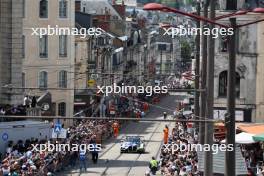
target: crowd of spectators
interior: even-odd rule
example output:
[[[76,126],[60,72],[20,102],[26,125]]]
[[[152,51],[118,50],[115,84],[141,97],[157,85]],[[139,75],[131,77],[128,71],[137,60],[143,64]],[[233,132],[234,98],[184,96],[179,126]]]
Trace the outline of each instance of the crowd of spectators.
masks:
[[[170,146],[168,150],[165,146],[165,145],[162,147],[160,157],[161,161],[160,162],[160,168],[162,175],[169,176],[200,176],[200,174],[197,167],[198,167],[198,160],[197,153],[194,151],[179,151],[181,150],[176,151],[172,151],[172,148],[170,144],[174,144],[178,145],[182,143],[188,144],[192,144],[197,143],[198,137],[197,139],[197,135],[193,135],[187,131],[187,125],[184,123],[176,123],[175,127],[172,129],[171,134],[169,138],[168,146]]]
[[[252,175],[253,176],[255,175],[260,176],[264,176],[264,168],[263,164],[264,160],[264,153],[262,148],[261,143],[256,143],[252,144],[241,144],[240,147],[242,154],[243,158],[244,157],[246,165],[248,171],[248,175]]]
[[[5,176],[9,175],[14,176],[31,176],[36,175],[40,176],[53,175],[57,172],[61,171],[70,166],[74,167],[78,158],[79,152],[70,150],[64,151],[38,151],[34,150],[32,145],[41,144],[47,144],[48,139],[45,140],[32,139],[24,141],[21,140],[16,143],[10,141],[6,150],[6,153],[2,154],[2,161],[0,165],[0,176]],[[101,143],[101,140],[108,137],[112,134],[112,121],[99,120],[95,121],[79,120],[81,121],[76,121],[74,126],[69,128],[66,139],[54,139],[50,141],[50,143],[57,144],[89,144],[91,140],[95,140],[99,143]]]
[[[20,116],[26,115],[26,110],[25,106],[21,105],[3,105],[1,106],[0,104],[0,115],[22,115]]]
[[[168,80],[166,83],[166,84],[169,90],[170,89],[188,89],[189,87],[189,90],[192,86],[192,81],[185,80],[181,79],[175,79],[173,80]]]

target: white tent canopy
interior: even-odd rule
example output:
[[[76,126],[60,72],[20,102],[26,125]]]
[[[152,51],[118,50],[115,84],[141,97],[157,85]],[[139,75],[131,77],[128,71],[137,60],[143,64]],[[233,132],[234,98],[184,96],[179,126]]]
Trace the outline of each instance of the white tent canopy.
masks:
[[[256,134],[252,134],[243,132],[241,133],[240,133],[236,135],[235,136],[235,143],[240,144],[248,144],[255,143],[257,142],[253,140],[253,136]],[[226,141],[227,140],[222,140],[221,143],[225,143]]]

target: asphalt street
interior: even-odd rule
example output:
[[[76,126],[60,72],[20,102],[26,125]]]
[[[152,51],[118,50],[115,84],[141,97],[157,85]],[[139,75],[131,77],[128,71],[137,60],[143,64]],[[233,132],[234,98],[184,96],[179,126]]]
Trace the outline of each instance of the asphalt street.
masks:
[[[160,122],[130,122],[123,127],[117,139],[112,138],[107,141],[103,144],[103,149],[99,155],[99,159],[97,164],[93,164],[89,158],[88,167],[87,171],[80,174],[78,165],[76,168],[72,168],[68,171],[61,174],[64,175],[68,175],[75,176],[79,175],[86,176],[86,175],[93,176],[102,176],[106,175],[113,176],[143,176],[148,168],[149,161],[150,161],[152,156],[158,157],[161,146],[163,142],[163,130],[166,124],[168,124],[171,128],[173,124],[171,124]],[[146,151],[144,154],[130,153],[124,153],[120,154],[120,140],[127,135],[138,135],[142,136],[145,140],[146,147]],[[162,98],[160,103],[152,106],[150,111],[145,118],[163,118],[163,112],[166,111],[169,115],[173,115],[173,111],[165,110],[167,109],[174,110],[176,107],[176,103],[179,99],[179,96],[168,96],[163,98]]]

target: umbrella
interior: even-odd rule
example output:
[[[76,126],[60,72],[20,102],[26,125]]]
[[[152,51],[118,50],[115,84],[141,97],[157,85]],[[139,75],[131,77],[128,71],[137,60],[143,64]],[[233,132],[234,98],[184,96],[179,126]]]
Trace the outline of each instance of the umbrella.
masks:
[[[243,133],[236,134],[235,137],[235,143],[240,144],[248,144],[255,143],[257,142],[253,140],[253,138],[254,134],[253,134],[242,132]],[[221,143],[225,143],[226,141],[227,140],[222,140]],[[264,140],[264,137],[263,138]]]
[[[253,136],[253,140],[257,142],[264,141],[264,133],[260,133],[262,134],[258,134]]]

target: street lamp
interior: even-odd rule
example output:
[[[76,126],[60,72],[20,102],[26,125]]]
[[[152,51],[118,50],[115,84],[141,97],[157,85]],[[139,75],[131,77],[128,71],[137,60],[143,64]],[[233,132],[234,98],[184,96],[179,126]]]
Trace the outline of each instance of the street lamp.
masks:
[[[260,13],[258,14],[264,13],[264,8],[257,7],[259,8],[256,8],[252,10],[240,10],[236,12],[231,13],[216,17],[214,20],[218,20],[231,17],[243,15],[250,13]],[[253,23],[259,22],[259,20],[255,21]],[[262,21],[264,20],[263,18]]]
[[[179,10],[174,8],[168,7],[158,3],[149,3],[145,5],[144,4],[143,10],[150,11],[155,11],[170,12],[183,15],[183,16],[187,16],[193,18],[197,20],[206,22],[212,24],[222,27],[226,28],[230,28],[232,26],[230,26],[216,22],[216,20],[218,20],[226,18],[235,16],[244,15],[251,12],[254,13],[264,13],[264,8],[261,8],[259,7],[252,10],[242,10],[228,14],[216,17],[214,20],[209,19],[195,14],[182,11]],[[235,28],[237,28],[253,24],[263,21],[264,21],[264,19],[260,19],[252,22],[240,25],[236,25]]]
[[[182,11],[181,11],[177,9],[165,6],[161,4],[155,3],[149,3],[145,5],[144,4],[143,10],[151,11],[155,11],[170,12],[183,15],[183,16],[187,16],[195,19],[199,21],[202,21],[210,23],[221,27],[228,28],[229,28],[229,26],[216,22],[213,20],[200,16],[190,13],[189,13]]]

